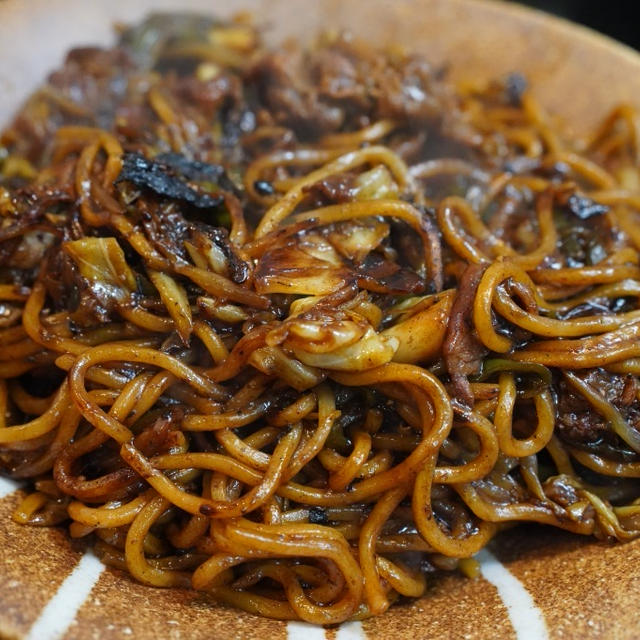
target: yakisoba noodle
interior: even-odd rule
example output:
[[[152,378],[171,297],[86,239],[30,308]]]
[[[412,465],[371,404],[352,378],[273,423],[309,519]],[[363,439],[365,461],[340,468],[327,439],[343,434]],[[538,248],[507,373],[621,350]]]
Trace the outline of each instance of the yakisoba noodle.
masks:
[[[394,49],[382,52],[350,38],[323,36],[308,50],[266,51],[246,18],[227,24],[180,15],[155,17],[125,33],[116,49],[78,49],[25,105],[2,136],[0,214],[0,468],[32,489],[13,514],[20,524],[68,526],[71,537],[87,539],[103,561],[152,586],[202,589],[214,599],[261,615],[326,624],[383,613],[395,600],[422,596],[434,570],[478,571],[472,556],[514,523],[537,522],[604,539],[626,540],[640,535],[640,235],[639,121],[634,108],[621,106],[586,140],[569,140],[533,99],[520,75],[454,91],[423,60]]]

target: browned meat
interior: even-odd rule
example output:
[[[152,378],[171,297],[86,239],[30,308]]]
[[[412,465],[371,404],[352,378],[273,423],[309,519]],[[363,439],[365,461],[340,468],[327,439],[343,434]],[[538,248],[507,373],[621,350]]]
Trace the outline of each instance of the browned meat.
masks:
[[[305,191],[309,196],[313,205],[322,206],[326,204],[341,203],[351,201],[353,197],[355,185],[353,175],[346,173],[340,173],[326,178],[306,187]]]
[[[263,60],[256,69],[254,78],[262,98],[270,110],[275,122],[305,129],[309,131],[325,131],[339,128],[344,123],[344,114],[340,108],[326,103],[321,100],[311,81],[303,71],[304,66],[300,54],[294,55],[282,53],[274,53]]]
[[[636,377],[630,374],[625,377],[623,389],[619,401],[621,405],[628,406],[632,404],[636,401],[638,390],[638,381]]]
[[[595,411],[591,405],[562,380],[558,387],[558,417],[556,431],[563,440],[576,444],[586,444],[599,442],[603,437],[612,438],[610,426],[607,421]],[[610,403],[618,409],[626,420],[634,427],[640,426],[640,405],[635,396],[638,381],[632,376],[625,376],[613,374],[602,369],[593,369],[586,372],[576,373],[594,389],[604,396]]]
[[[385,259],[379,254],[371,252],[357,270],[358,283],[362,288],[377,292],[408,293],[421,293],[425,291],[425,282],[411,270],[401,267],[396,263]]]
[[[311,54],[303,54],[299,50],[290,48],[265,57],[254,70],[253,79],[265,104],[273,115],[276,122],[300,128],[308,134],[312,131],[316,134],[346,126],[362,126],[379,118],[411,119],[412,123],[437,122],[447,110],[444,105],[452,100],[428,64],[419,57],[394,60],[359,44],[340,37],[333,43]]]
[[[193,76],[185,76],[177,79],[175,90],[177,95],[188,103],[197,106],[203,114],[213,117],[219,108],[230,102],[240,103],[242,96],[242,86],[239,78],[229,73],[221,73],[208,80],[201,80]]]
[[[478,284],[486,267],[479,264],[467,266],[462,275],[457,293],[453,303],[443,349],[444,361],[452,382],[455,397],[469,406],[473,404],[473,394],[467,376],[478,373],[481,366],[482,360],[487,353],[486,349],[475,335],[471,315],[473,302]]]
[[[115,301],[103,287],[94,286],[82,276],[69,256],[60,250],[49,254],[43,282],[52,300],[56,309],[72,309],[74,313],[74,324],[78,326],[91,326],[96,322],[106,322],[110,320],[115,307]]]
[[[558,415],[556,430],[562,439],[569,442],[588,443],[598,441],[608,430],[607,423],[599,416],[583,398],[570,393],[568,389],[564,388],[559,396]]]

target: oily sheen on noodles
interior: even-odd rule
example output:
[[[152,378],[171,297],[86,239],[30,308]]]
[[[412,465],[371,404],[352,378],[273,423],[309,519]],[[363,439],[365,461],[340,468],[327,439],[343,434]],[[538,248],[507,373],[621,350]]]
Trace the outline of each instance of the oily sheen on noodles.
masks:
[[[571,141],[535,101],[521,76],[454,88],[423,59],[394,46],[383,51],[345,35],[323,34],[306,48],[291,43],[268,51],[245,16],[225,25],[202,16],[158,14],[122,32],[118,47],[76,49],[19,111],[0,138],[0,471],[28,482],[31,490],[13,515],[20,524],[67,526],[71,537],[88,539],[101,559],[148,585],[206,590],[212,598],[261,615],[326,624],[383,613],[395,600],[423,596],[430,575],[441,569],[477,573],[473,556],[500,531],[516,523],[536,522],[603,539],[626,540],[640,535],[640,264],[639,119],[632,107],[620,106],[589,139]]]

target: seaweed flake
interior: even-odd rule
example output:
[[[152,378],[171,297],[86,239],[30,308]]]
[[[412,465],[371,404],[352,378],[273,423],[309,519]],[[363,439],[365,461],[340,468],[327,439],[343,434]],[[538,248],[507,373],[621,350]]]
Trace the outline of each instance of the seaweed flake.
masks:
[[[130,152],[123,155],[122,169],[115,183],[128,182],[140,188],[149,190],[160,196],[182,201],[200,209],[217,207],[223,203],[224,199],[222,195],[202,193],[193,188],[183,179],[198,175],[210,180],[214,175],[217,179],[225,171],[220,167],[203,163],[190,161],[177,154],[165,154],[154,160],[149,160],[140,153]]]

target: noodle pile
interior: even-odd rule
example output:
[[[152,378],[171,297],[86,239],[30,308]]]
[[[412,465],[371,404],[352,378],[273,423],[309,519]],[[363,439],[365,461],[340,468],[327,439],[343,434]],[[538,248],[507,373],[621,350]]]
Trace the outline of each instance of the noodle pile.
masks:
[[[381,53],[347,37],[326,34],[309,50],[266,51],[244,17],[227,25],[188,16],[156,16],[126,32],[114,50],[78,49],[27,103],[2,135],[0,217],[0,470],[33,488],[13,515],[20,524],[68,526],[71,537],[90,539],[99,558],[148,585],[206,590],[215,599],[263,616],[328,624],[380,614],[401,597],[421,597],[434,570],[477,571],[472,556],[513,523],[536,522],[603,539],[627,540],[640,535],[640,224],[640,120],[633,108],[620,106],[588,140],[568,141],[531,96],[522,77],[452,90],[428,64],[395,48]]]

